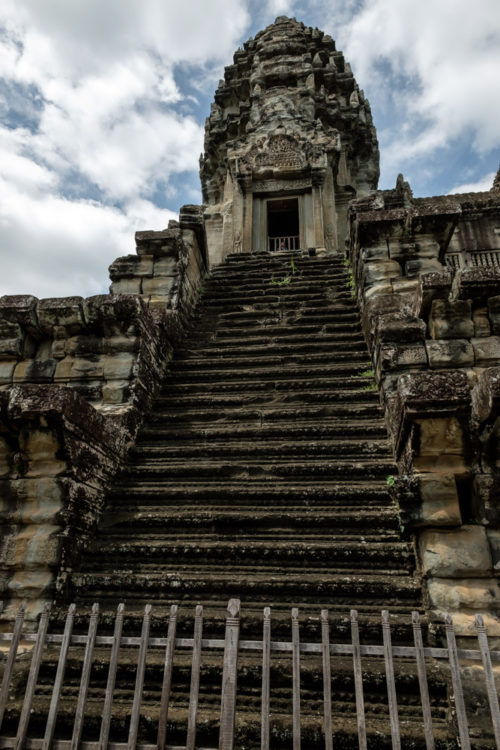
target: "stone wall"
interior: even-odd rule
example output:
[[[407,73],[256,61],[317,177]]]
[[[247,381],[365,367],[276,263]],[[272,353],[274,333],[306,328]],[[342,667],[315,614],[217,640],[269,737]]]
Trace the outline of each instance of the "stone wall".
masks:
[[[486,614],[489,635],[500,636],[500,591],[497,579],[500,569],[499,417],[500,339],[500,266],[482,267],[487,251],[489,263],[499,263],[495,253],[500,251],[500,193],[496,192],[415,200],[401,176],[394,191],[382,191],[351,204],[349,250],[353,291],[361,306],[364,331],[369,346],[399,469],[399,477],[387,480],[399,505],[402,529],[415,536],[429,609],[437,619],[451,611],[459,634],[473,634],[473,615],[477,610]]]
[[[35,619],[45,601],[64,588],[67,577],[94,532],[103,504],[106,487],[121,465],[167,367],[177,341],[181,338],[205,270],[206,255],[201,210],[197,207],[183,207],[179,224],[173,221],[165,231],[136,233],[137,254],[117,259],[110,268],[112,293],[85,298],[75,297],[39,300],[30,296],[7,296],[0,298],[0,516],[2,543],[0,551],[1,598],[6,602],[1,618],[11,621],[20,600],[28,600],[28,617]]]

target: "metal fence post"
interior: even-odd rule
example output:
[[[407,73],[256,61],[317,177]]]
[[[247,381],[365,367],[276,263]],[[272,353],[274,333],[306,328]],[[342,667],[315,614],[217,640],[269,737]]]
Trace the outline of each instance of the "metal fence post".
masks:
[[[225,638],[223,674],[222,682],[219,750],[233,750],[234,742],[235,716],[237,683],[237,667],[240,623],[239,619],[240,609],[240,599],[231,599],[228,605],[227,612]]]

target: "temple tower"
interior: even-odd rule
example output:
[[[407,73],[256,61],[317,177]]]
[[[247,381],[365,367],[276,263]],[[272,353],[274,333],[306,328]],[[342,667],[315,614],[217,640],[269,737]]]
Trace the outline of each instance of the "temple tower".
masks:
[[[287,17],[282,16],[235,53],[233,65],[226,67],[224,80],[220,81],[205,129],[205,152],[199,159],[210,264],[220,263],[230,251],[259,252],[277,249],[315,249],[317,254],[334,253],[344,246],[347,202],[376,189],[379,173],[378,145],[369,105],[353,76],[350,67],[330,36]]]

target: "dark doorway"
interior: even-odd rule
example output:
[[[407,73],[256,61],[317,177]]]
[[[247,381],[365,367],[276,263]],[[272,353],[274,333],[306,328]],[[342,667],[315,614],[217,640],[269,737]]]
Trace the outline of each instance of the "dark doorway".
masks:
[[[281,249],[292,250],[299,248],[299,229],[298,198],[287,198],[285,199],[268,200],[267,205],[268,233],[268,242],[269,250],[273,251]]]

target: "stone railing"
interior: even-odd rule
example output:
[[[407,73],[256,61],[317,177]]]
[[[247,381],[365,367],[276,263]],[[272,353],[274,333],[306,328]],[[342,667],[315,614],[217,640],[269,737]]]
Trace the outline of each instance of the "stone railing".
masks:
[[[205,251],[200,209],[184,207],[180,224],[173,222],[166,231],[137,233],[137,254],[117,259],[111,266],[111,294],[85,298],[75,297],[39,300],[30,296],[8,296],[0,298],[0,481],[2,485],[0,523],[3,540],[0,561],[4,606],[2,617],[10,620],[19,600],[27,599],[27,617],[36,618],[48,597],[64,587],[67,573],[73,568],[97,525],[106,487],[121,464],[167,368],[175,346],[181,336],[205,271]]]
[[[474,612],[485,611],[491,635],[500,636],[500,590],[497,577],[500,566],[500,463],[498,381],[500,374],[500,268],[480,265],[459,267],[455,273],[445,265],[446,247],[461,216],[460,207],[448,201],[444,207],[434,205],[432,199],[387,211],[377,197],[352,204],[349,253],[353,291],[361,307],[364,332],[369,346],[399,469],[399,478],[387,478],[399,505],[403,529],[416,537],[429,611],[437,618],[450,611],[455,613],[456,630],[464,635],[473,632]],[[488,212],[493,199],[488,197]]]

